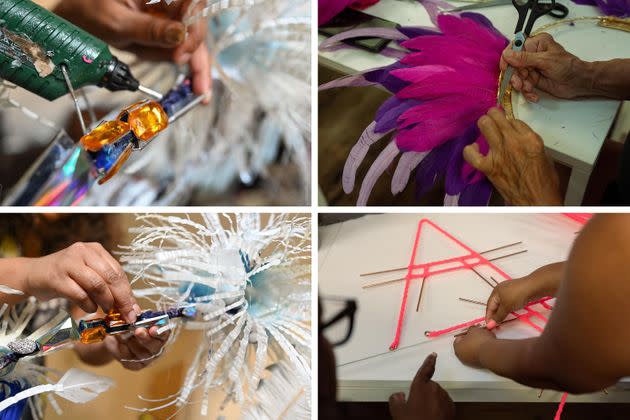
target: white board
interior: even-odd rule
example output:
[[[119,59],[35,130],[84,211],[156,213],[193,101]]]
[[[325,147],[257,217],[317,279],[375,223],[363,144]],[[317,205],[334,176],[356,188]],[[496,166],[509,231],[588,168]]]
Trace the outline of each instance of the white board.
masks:
[[[444,328],[484,316],[485,307],[460,301],[459,297],[486,301],[491,291],[490,287],[469,269],[428,277],[424,288],[420,311],[416,312],[419,282],[415,281],[410,285],[400,348],[420,342],[425,343],[406,349],[387,352],[394,336],[405,282],[367,289],[360,287],[373,281],[404,277],[405,271],[366,277],[358,276],[363,273],[408,265],[419,220],[426,217],[478,252],[520,241],[524,244],[486,255],[499,256],[525,249],[526,253],[496,261],[496,265],[514,278],[526,275],[538,267],[565,259],[581,225],[565,216],[557,214],[390,214],[369,216],[320,229],[319,272],[319,292],[323,298],[323,320],[339,306],[326,300],[326,296],[354,297],[358,304],[353,335],[348,343],[334,349],[338,365],[382,353],[388,354],[338,367],[339,398],[347,400],[365,400],[385,401],[393,391],[406,391],[422,360],[433,351],[439,355],[434,379],[443,385],[456,401],[558,401],[560,394],[548,391],[538,400],[538,390],[529,389],[487,371],[469,368],[461,364],[454,355],[451,335],[435,339],[426,339],[424,331]],[[458,255],[451,245],[430,229],[422,234],[419,255],[414,263],[423,263]],[[501,327],[498,337],[523,338],[538,335],[534,329],[516,321]],[[626,392],[611,390],[608,396],[601,393],[578,397],[571,397],[570,401],[630,401]]]

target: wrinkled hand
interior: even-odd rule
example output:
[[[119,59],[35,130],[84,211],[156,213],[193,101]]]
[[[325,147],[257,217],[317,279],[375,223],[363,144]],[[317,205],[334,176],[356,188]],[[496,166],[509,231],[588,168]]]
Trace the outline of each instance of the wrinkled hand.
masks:
[[[433,353],[426,358],[416,374],[410,388],[408,401],[403,393],[396,393],[391,395],[389,399],[389,408],[391,416],[395,420],[445,420],[454,419],[455,415],[455,407],[448,393],[438,384],[431,380],[435,370],[437,354]]]
[[[105,347],[108,352],[113,358],[117,360],[127,369],[134,371],[140,370],[146,367],[159,356],[171,332],[165,332],[161,334],[157,333],[159,327],[153,326],[148,331],[144,328],[137,328],[132,336],[126,337],[119,335],[106,337],[104,341]]]
[[[192,74],[194,92],[200,94],[210,91],[210,59],[206,43],[207,23],[206,19],[201,19],[186,28],[181,21],[192,0],[179,0],[169,5],[162,1],[158,4],[147,5],[147,0],[109,0],[105,1],[83,0],[62,0],[55,9],[55,13],[115,47],[128,50],[143,58],[153,60],[171,60],[179,64],[189,64]],[[194,7],[198,8],[204,5],[200,2]]]
[[[500,62],[500,69],[504,71],[509,63],[514,69],[511,81],[513,88],[522,93],[528,101],[535,102],[539,101],[539,95],[534,92],[534,87],[560,98],[573,98],[589,94],[587,63],[568,52],[547,33],[542,33],[526,40],[522,52],[513,51],[509,45],[503,52]]]
[[[496,338],[493,332],[485,328],[477,327],[469,329],[466,335],[458,337],[454,340],[454,346],[455,354],[462,363],[468,366],[478,368],[482,368],[479,358],[481,351],[481,347],[490,340],[495,340]]]
[[[39,258],[35,258],[29,261],[28,270],[25,282],[24,292],[41,300],[48,300],[53,298],[62,297],[67,299],[88,313],[94,313],[98,306],[106,312],[113,307],[117,307],[127,322],[133,323],[141,311],[134,298],[126,275],[117,261],[99,243],[76,243],[58,252]]]
[[[479,119],[478,125],[489,146],[488,155],[482,156],[476,143],[466,146],[463,151],[463,157],[472,166],[485,174],[508,203],[514,205],[562,205],[562,199],[559,192],[559,181],[555,169],[546,154],[542,139],[524,122],[517,120],[508,120],[502,111],[493,107],[487,114]]]

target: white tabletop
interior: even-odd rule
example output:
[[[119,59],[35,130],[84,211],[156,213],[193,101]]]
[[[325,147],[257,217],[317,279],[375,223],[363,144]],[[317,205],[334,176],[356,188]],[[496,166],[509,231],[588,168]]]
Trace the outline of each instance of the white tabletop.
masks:
[[[420,310],[416,312],[419,282],[415,279],[410,286],[399,351],[387,352],[396,328],[405,282],[367,289],[360,287],[370,282],[404,277],[405,271],[368,277],[358,277],[362,273],[408,265],[419,220],[426,217],[478,252],[523,240],[522,245],[488,254],[488,258],[526,249],[526,253],[499,260],[495,264],[512,277],[522,276],[545,264],[564,260],[581,225],[561,214],[456,214],[404,215],[388,214],[366,216],[355,220],[320,228],[319,291],[324,300],[324,319],[335,310],[335,303],[325,300],[326,296],[354,297],[358,304],[353,334],[349,342],[335,349],[337,366],[381,353],[387,354],[338,367],[339,396],[342,400],[385,401],[394,391],[406,391],[422,360],[432,351],[439,355],[434,379],[447,389],[455,401],[521,401],[554,402],[560,399],[559,393],[547,391],[538,399],[538,392],[486,371],[466,367],[459,362],[452,349],[453,335],[431,339],[425,338],[424,331],[442,329],[484,316],[484,306],[458,301],[459,297],[486,302],[491,288],[470,270],[462,270],[430,277],[426,280]],[[423,228],[416,264],[462,255],[458,249],[431,228]],[[570,397],[568,401],[630,401],[630,395],[618,385],[606,395],[602,393]],[[501,327],[498,337],[523,338],[538,335],[535,329],[517,321]],[[487,268],[479,266],[477,270],[489,275]],[[406,349],[402,348],[417,343],[422,344]]]
[[[620,101],[591,99],[578,102],[544,98],[537,105],[528,104],[517,94],[513,99],[515,106],[515,115],[529,124],[542,137],[549,152],[554,159],[570,167],[590,173],[619,107]],[[564,32],[560,40],[567,49],[585,60],[606,59],[621,57],[630,57],[630,35],[621,31],[603,30],[596,36],[581,36]],[[346,73],[353,73],[394,63],[394,59],[358,49],[350,48],[331,52],[319,52],[319,63]],[[407,0],[382,0],[364,11],[365,13],[408,26],[433,26],[425,9],[415,1]],[[517,16],[512,4],[473,10],[488,17],[496,28],[509,38],[512,38]],[[602,13],[595,7],[577,5],[567,0],[561,1],[570,8],[569,17],[586,16],[597,16]],[[553,17],[543,16],[536,23],[535,28],[555,21]],[[454,6],[471,4],[453,1]],[[319,35],[319,42],[326,38]]]

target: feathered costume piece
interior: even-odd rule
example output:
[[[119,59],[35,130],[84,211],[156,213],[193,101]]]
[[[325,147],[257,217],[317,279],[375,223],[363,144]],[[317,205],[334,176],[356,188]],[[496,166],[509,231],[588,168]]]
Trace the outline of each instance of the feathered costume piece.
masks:
[[[605,15],[610,16],[615,16],[623,18],[630,17],[630,0],[572,0],[574,3],[584,5],[590,5],[598,7]]]
[[[380,0],[318,0],[318,25],[322,25],[325,24],[346,8],[363,9],[377,3]]]
[[[202,415],[207,413],[207,394],[210,388],[221,386],[225,391],[228,399],[245,406],[252,404],[249,413],[275,412],[281,407],[280,412],[303,413],[296,418],[311,416],[307,396],[310,391],[310,310],[311,303],[310,258],[310,220],[306,217],[279,215],[262,216],[257,214],[222,215],[206,214],[201,224],[188,218],[153,215],[140,216],[143,227],[131,229],[137,235],[129,247],[125,247],[121,259],[127,272],[132,275],[136,295],[150,299],[159,307],[195,304],[200,320],[174,324],[185,328],[203,329],[206,339],[196,351],[180,392],[161,406],[141,410],[146,411],[187,403],[194,389],[199,388],[203,391]],[[272,373],[272,378],[261,382],[261,376],[267,367]],[[140,281],[149,286],[139,288]]]
[[[53,394],[75,403],[86,403],[111,387],[113,380],[77,369],[71,369],[64,374],[53,369],[33,363],[35,359],[60,348],[51,344],[61,337],[66,337],[66,331],[62,331],[55,338],[55,332],[59,332],[68,322],[69,316],[62,311],[48,322],[24,338],[23,332],[38,310],[38,305],[35,299],[31,297],[24,303],[14,306],[5,304],[0,307],[0,354],[2,362],[0,369],[0,420],[19,420],[28,405],[35,420],[43,418],[41,394],[48,393],[48,402],[60,416],[61,410]],[[29,356],[7,364],[6,357],[20,337],[33,342],[43,337],[50,338],[50,347],[34,356]],[[22,294],[18,291],[13,292],[3,285],[0,289],[1,293]],[[70,344],[64,341],[63,345]]]
[[[481,153],[487,153],[488,145],[476,126],[477,120],[496,104],[498,88],[500,55],[509,41],[496,30],[488,19],[478,13],[438,14],[440,8],[449,8],[448,4],[441,1],[423,1],[437,28],[401,27],[394,29],[356,29],[332,37],[322,43],[320,48],[324,50],[336,48],[336,43],[349,38],[364,36],[376,36],[395,40],[402,47],[399,60],[388,66],[345,77],[322,85],[320,89],[348,86],[380,85],[393,94],[378,110],[374,120],[365,130],[347,158],[343,173],[343,189],[348,194],[354,189],[356,172],[371,145],[391,133],[392,139],[371,166],[362,183],[357,205],[366,205],[373,186],[384,171],[401,155],[391,183],[391,192],[396,195],[405,188],[414,169],[418,196],[431,190],[437,181],[444,179],[446,193],[444,205],[486,205],[493,188],[483,174],[473,168],[463,160],[462,151],[467,144],[478,143]]]

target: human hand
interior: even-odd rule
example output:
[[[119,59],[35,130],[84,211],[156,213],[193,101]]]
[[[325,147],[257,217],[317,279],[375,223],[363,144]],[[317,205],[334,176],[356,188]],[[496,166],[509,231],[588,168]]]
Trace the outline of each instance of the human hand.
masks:
[[[141,311],[134,298],[127,278],[119,263],[98,243],[76,243],[58,252],[39,258],[33,258],[28,261],[25,282],[23,291],[28,295],[34,296],[42,301],[58,297],[66,298],[87,313],[94,313],[99,306],[106,312],[114,306],[118,309],[128,323],[134,323]]]
[[[209,91],[211,81],[209,52],[206,44],[207,24],[206,19],[200,19],[186,28],[181,21],[193,0],[180,0],[169,5],[164,2],[148,5],[146,0],[112,0],[104,1],[82,0],[62,0],[55,9],[55,13],[117,48],[125,49],[135,53],[140,57],[151,60],[171,60],[179,64],[189,64],[192,75],[193,89],[196,94],[203,94]],[[199,8],[204,6],[201,2],[194,7]]]
[[[152,326],[148,331],[144,328],[137,328],[132,335],[128,336],[119,335],[113,336],[107,336],[104,341],[104,346],[107,351],[114,359],[119,361],[124,368],[135,371],[145,368],[160,355],[165,344],[171,332],[165,332],[158,335],[158,327]]]
[[[430,353],[426,358],[416,374],[410,388],[408,400],[405,400],[405,395],[403,392],[392,394],[389,399],[389,408],[391,416],[395,420],[418,420],[422,419],[433,420],[442,420],[453,419],[455,416],[455,407],[448,393],[438,384],[430,379],[434,375],[437,353]]]
[[[501,322],[512,312],[516,310],[521,309],[529,303],[538,292],[538,288],[535,280],[530,276],[503,282],[494,288],[487,302],[486,311],[486,323],[487,329],[493,329],[497,324]]]
[[[535,102],[539,101],[539,95],[534,92],[534,87],[560,98],[572,98],[588,95],[591,87],[588,80],[588,64],[572,54],[568,52],[547,33],[542,33],[526,39],[526,40],[522,51],[513,51],[510,44],[503,52],[500,62],[500,67],[503,72],[509,63],[515,69],[510,81],[513,88],[522,93],[528,101]]]
[[[542,139],[526,124],[519,120],[508,120],[502,111],[496,108],[491,108],[487,114],[479,119],[478,125],[489,146],[489,150],[486,156],[482,156],[476,143],[466,146],[463,151],[463,157],[474,168],[484,173],[507,202],[513,205],[563,205],[559,190],[559,180],[553,164],[546,155]]]
[[[486,328],[474,327],[469,329],[465,335],[457,337],[454,341],[454,346],[455,354],[462,363],[471,367],[482,368],[479,357],[481,353],[482,346],[488,342],[496,339],[495,334]]]

